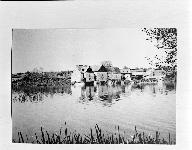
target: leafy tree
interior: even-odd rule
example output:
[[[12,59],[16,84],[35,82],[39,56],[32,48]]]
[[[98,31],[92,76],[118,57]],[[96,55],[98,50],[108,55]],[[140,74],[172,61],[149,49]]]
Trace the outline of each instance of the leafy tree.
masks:
[[[142,31],[146,33],[147,37],[146,41],[147,40],[148,40],[154,44],[154,46],[158,48],[159,49],[164,50],[166,54],[165,58],[160,57],[156,55],[154,58],[147,58],[147,59],[152,66],[163,69],[168,72],[170,72],[170,71],[175,75],[176,75],[177,67],[177,57],[176,59],[177,51],[177,29],[175,28],[143,28]]]
[[[112,67],[114,68],[114,72],[119,73],[120,73],[120,69],[117,67]]]
[[[126,66],[124,66],[123,69],[130,69]]]

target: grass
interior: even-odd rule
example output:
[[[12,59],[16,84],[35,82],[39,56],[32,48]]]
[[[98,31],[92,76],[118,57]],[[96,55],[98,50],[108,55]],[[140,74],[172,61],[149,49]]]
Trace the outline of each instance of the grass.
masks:
[[[61,128],[59,134],[53,133],[48,133],[48,131],[43,129],[41,126],[40,130],[40,134],[35,133],[34,140],[30,140],[26,134],[24,138],[24,135],[20,132],[18,132],[18,136],[17,139],[13,139],[12,142],[15,143],[25,143],[44,144],[175,144],[176,141],[172,141],[170,136],[170,132],[168,135],[168,140],[167,142],[164,138],[160,139],[160,134],[157,130],[154,137],[147,135],[143,132],[139,134],[135,125],[135,132],[133,136],[129,136],[132,137],[129,139],[125,137],[125,135],[120,134],[119,129],[119,125],[118,128],[117,133],[111,134],[109,134],[105,132],[96,124],[94,129],[90,129],[90,133],[86,135],[81,134],[76,132],[70,132],[67,126],[64,130],[64,134]]]

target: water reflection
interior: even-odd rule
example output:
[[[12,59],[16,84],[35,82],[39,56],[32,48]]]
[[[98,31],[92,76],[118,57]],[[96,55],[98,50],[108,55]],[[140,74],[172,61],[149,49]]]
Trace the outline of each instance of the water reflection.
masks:
[[[96,102],[96,101],[103,102],[103,104],[108,105],[112,104],[112,100],[117,100],[117,102],[120,98],[121,90],[122,92],[121,86],[111,86],[103,85],[99,85],[97,86],[91,86],[81,87],[81,95],[79,99],[83,101],[83,102],[88,101],[92,101],[92,100]]]
[[[12,91],[12,102],[22,102],[20,103],[29,102],[35,102],[33,103],[42,102],[44,100],[44,96],[47,97],[49,96],[53,98],[55,94],[61,94],[63,96],[65,94],[72,94],[71,86],[59,86],[57,87],[28,87],[22,88],[24,87],[17,88],[13,88]]]
[[[167,91],[171,91],[176,89],[176,83],[174,82],[170,82],[172,83],[165,83],[165,87]]]
[[[167,92],[175,91],[176,89],[175,84],[173,83],[163,83],[161,84],[136,84],[131,86],[131,92],[134,93],[132,92],[143,93],[147,93],[153,96],[156,96],[158,94],[163,94],[167,95],[169,93]]]
[[[86,86],[86,90],[85,88],[87,98],[89,99],[87,100],[93,100],[94,95],[95,97],[94,86]]]
[[[96,123],[103,123],[103,127],[108,129],[116,124],[126,128],[126,130],[131,129],[136,125],[140,126],[144,130],[154,131],[155,130],[162,129],[166,134],[169,132],[175,134],[175,114],[176,110],[175,103],[175,85],[164,83],[160,85],[156,84],[136,84],[108,86],[109,85],[85,86],[68,86],[66,87],[62,86],[58,87],[34,88],[33,87],[12,89],[13,127],[13,134],[17,136],[17,127],[24,131],[24,130],[33,129],[36,133],[41,125],[45,126],[47,129],[55,131],[56,128],[65,121],[69,122],[72,128],[81,130],[83,126],[89,128]]]
[[[131,84],[129,85],[110,85],[112,86],[105,85],[89,86],[77,87],[73,87],[74,90],[70,89],[72,88],[71,86],[67,86],[63,87],[64,86],[54,87],[45,87],[33,88],[35,87],[21,88],[13,89],[12,94],[13,92],[13,99],[12,97],[13,103],[17,101],[23,103],[28,101],[36,103],[42,101],[47,98],[43,98],[50,96],[52,99],[56,95],[64,96],[64,98],[66,94],[71,96],[74,99],[75,95],[79,95],[79,99],[81,103],[92,101],[97,102],[95,101],[102,103],[106,106],[110,106],[113,102],[121,100],[122,96],[127,97],[132,96],[130,95],[134,93],[138,94],[147,93],[153,96],[155,96],[158,94],[163,94],[167,95],[169,91],[171,91],[175,90],[175,85],[173,84],[163,84],[159,85],[153,84]]]

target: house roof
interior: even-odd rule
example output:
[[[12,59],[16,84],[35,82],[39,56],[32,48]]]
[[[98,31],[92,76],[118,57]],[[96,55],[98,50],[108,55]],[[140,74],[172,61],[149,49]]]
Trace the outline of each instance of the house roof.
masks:
[[[134,69],[130,69],[131,72],[144,72],[144,69],[138,68],[139,69],[135,68]]]
[[[94,73],[93,72],[90,66],[89,67],[86,72],[90,73]]]
[[[99,72],[107,72],[107,69],[102,65],[98,71]]]
[[[82,66],[78,65],[76,65],[76,66],[79,72],[81,70]]]

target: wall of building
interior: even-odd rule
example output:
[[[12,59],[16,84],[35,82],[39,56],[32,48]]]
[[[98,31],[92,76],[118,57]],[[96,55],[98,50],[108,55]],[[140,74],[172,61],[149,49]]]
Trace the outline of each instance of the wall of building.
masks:
[[[98,72],[97,75],[97,81],[107,81],[108,79],[108,77],[107,72]]]
[[[90,73],[86,72],[85,74],[86,82],[90,82],[94,81],[94,73]]]
[[[113,80],[121,80],[121,76],[123,76],[119,73],[120,74],[116,73],[108,73],[108,79]]]
[[[130,82],[131,78],[131,75],[130,74],[126,74],[124,75],[125,79],[125,80],[129,80]]]
[[[123,75],[124,74],[130,73],[130,69],[120,69],[120,71]]]
[[[71,75],[71,82],[81,82],[82,80],[82,75],[78,69],[76,69],[76,71],[75,69]]]
[[[113,74],[113,80],[121,80],[121,74]]]

